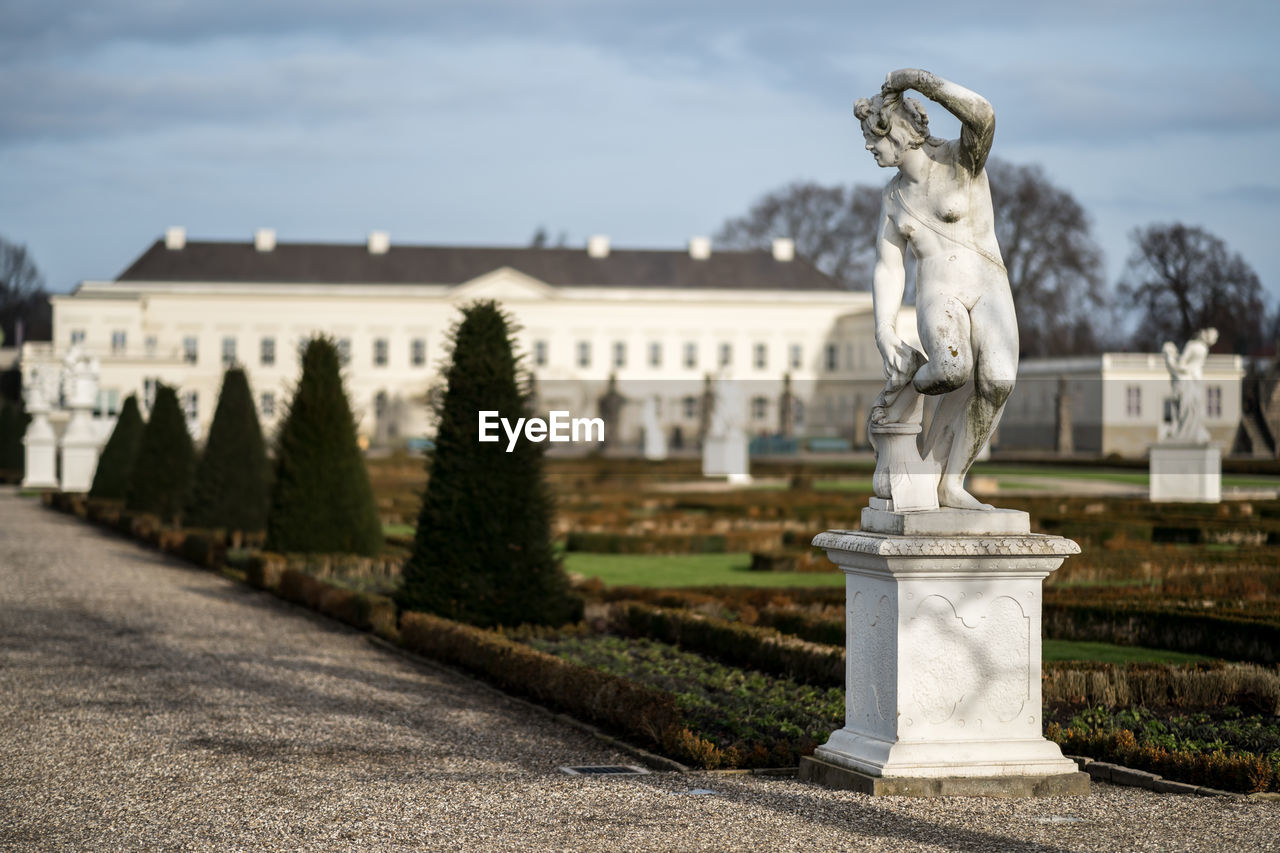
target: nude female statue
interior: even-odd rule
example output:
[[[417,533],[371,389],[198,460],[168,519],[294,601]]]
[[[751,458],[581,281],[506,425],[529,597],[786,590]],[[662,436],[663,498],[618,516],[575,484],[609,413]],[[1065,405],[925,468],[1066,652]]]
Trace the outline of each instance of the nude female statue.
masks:
[[[1210,349],[1218,341],[1218,331],[1211,327],[1199,331],[1185,346],[1181,354],[1173,342],[1164,342],[1163,351],[1166,365],[1170,373],[1174,405],[1174,422],[1168,440],[1196,443],[1207,443],[1211,437],[1204,424],[1204,402],[1203,371]]]
[[[942,395],[923,443],[924,461],[938,472],[938,503],[944,507],[991,510],[963,489],[965,474],[995,428],[1015,381],[1018,359],[1018,331],[1009,282],[994,231],[994,217],[985,166],[995,130],[992,106],[978,94],[917,68],[890,72],[877,97],[857,100],[854,111],[861,123],[866,146],[881,167],[899,169],[884,191],[872,285],[876,342],[884,360],[887,384],[872,410],[871,427],[919,416],[918,394]],[[906,285],[905,253],[909,246],[915,258],[917,326],[924,354],[904,342],[894,330]],[[963,125],[959,140],[945,141],[929,136],[926,112],[919,102],[901,95],[912,88],[951,111]]]

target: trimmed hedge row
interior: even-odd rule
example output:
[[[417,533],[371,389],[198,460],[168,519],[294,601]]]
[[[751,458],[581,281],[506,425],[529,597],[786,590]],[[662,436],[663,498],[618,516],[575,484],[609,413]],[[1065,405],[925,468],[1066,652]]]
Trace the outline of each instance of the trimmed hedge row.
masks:
[[[566,536],[565,545],[566,551],[619,554],[668,554],[719,553],[779,550],[782,546],[782,533],[775,530],[749,530],[706,534],[680,533],[627,534],[623,533],[571,531]]]
[[[359,629],[369,631],[385,638],[393,638],[397,635],[395,603],[388,597],[354,591],[333,585],[294,569],[285,569],[280,573],[275,592],[282,598],[307,607]]]
[[[1233,705],[1258,713],[1269,715],[1280,715],[1280,671],[1249,664],[1216,663],[1181,666],[1162,664],[1103,664],[1087,665],[1076,662],[1053,662],[1045,665],[1042,682],[1044,704],[1062,707],[1102,706],[1114,709],[1135,706],[1207,710]]]
[[[422,613],[403,613],[400,623],[400,642],[405,648],[429,658],[451,664],[481,676],[503,689],[627,735],[699,767],[714,767],[720,762],[718,747],[690,732],[683,724],[673,694],[560,658],[517,642],[502,634]]]
[[[1224,790],[1248,793],[1266,791],[1276,776],[1271,764],[1262,756],[1230,753],[1220,750],[1207,753],[1168,749],[1150,744],[1139,744],[1133,732],[1127,729],[1115,731],[1084,731],[1073,728],[1064,729],[1054,722],[1046,726],[1046,737],[1059,744],[1065,753],[1084,756],[1154,773],[1169,778]]]
[[[844,646],[824,646],[781,635],[778,631],[678,610],[659,608],[636,602],[614,606],[610,628],[627,637],[645,637],[674,645],[715,659],[729,665],[753,669],[814,685],[843,687],[845,681]]]
[[[1274,664],[1280,661],[1280,625],[1267,622],[1167,610],[1152,607],[1097,604],[1063,604],[1045,602],[1042,613],[1045,636],[1053,639],[1106,642],[1121,645],[1133,645],[1172,650],[1261,664]]]

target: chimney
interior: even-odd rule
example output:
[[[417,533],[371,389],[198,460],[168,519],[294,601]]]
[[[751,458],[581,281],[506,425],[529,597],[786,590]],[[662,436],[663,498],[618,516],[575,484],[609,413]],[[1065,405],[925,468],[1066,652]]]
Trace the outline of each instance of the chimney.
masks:
[[[180,250],[185,247],[186,237],[185,227],[180,226],[169,226],[165,232],[165,245],[167,250]]]
[[[588,256],[594,258],[607,258],[610,252],[610,238],[606,235],[594,235],[588,238],[587,249]]]
[[[709,237],[694,237],[689,240],[688,248],[690,257],[696,260],[705,260],[709,258],[711,254],[711,241]]]
[[[386,254],[389,250],[389,234],[384,231],[377,231],[375,230],[368,233],[367,247],[369,254],[378,255]]]
[[[255,249],[260,252],[269,252],[274,251],[276,244],[276,234],[274,229],[268,228],[261,228],[255,231],[254,238]]]
[[[790,238],[774,238],[772,245],[772,253],[775,260],[781,262],[789,262],[793,260],[795,252],[794,240]]]

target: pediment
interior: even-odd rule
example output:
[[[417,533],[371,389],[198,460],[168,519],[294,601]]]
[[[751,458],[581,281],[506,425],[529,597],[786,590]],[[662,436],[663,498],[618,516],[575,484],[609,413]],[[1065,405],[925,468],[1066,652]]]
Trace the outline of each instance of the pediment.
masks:
[[[450,294],[455,297],[469,299],[520,300],[548,299],[557,297],[556,288],[540,280],[508,266],[504,266],[493,271],[459,284],[450,289]]]

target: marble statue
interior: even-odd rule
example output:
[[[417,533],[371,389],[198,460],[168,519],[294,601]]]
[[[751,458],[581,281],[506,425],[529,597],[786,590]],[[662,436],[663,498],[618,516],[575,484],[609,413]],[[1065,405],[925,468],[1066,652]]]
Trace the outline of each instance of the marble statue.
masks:
[[[897,436],[903,453],[916,454],[914,434],[920,433],[924,394],[941,397],[922,445],[923,456],[904,462],[889,494],[876,493],[881,498],[891,498],[897,510],[948,508],[991,510],[964,490],[965,475],[997,425],[1006,400],[1013,388],[1018,362],[1018,330],[1008,277],[994,231],[994,217],[985,165],[992,144],[995,122],[991,104],[978,94],[928,72],[902,68],[888,74],[879,95],[854,103],[868,149],[881,167],[898,169],[885,188],[877,235],[877,255],[872,282],[876,342],[884,361],[886,384],[870,411],[870,437],[880,456],[887,439]],[[923,353],[906,343],[895,329],[905,290],[908,249],[914,257],[917,323]],[[961,121],[960,139],[945,141],[929,135],[926,111],[919,101],[902,95],[910,88],[944,107]],[[900,484],[914,482],[913,491]]]
[[[1170,373],[1173,397],[1173,425],[1167,437],[1168,441],[1195,444],[1204,444],[1210,441],[1210,435],[1203,422],[1204,408],[1203,368],[1211,347],[1219,339],[1216,328],[1205,328],[1188,341],[1180,354],[1174,342],[1167,342],[1162,346],[1166,364]]]

